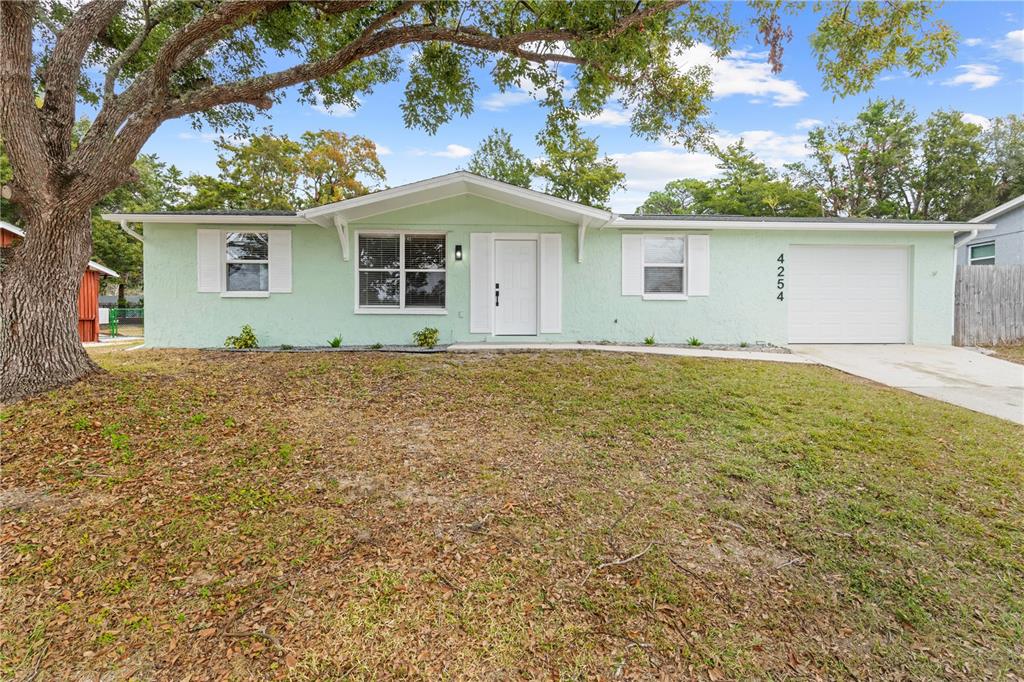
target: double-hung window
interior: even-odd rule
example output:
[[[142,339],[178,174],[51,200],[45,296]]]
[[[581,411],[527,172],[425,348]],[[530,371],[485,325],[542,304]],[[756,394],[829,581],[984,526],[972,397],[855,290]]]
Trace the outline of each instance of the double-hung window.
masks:
[[[995,242],[987,242],[989,243],[977,244],[969,246],[969,264],[974,265],[995,265]]]
[[[269,234],[265,232],[228,232],[225,236],[225,292],[269,292]]]
[[[645,298],[679,298],[685,295],[685,256],[686,250],[685,237],[673,236],[644,236],[643,241],[643,290]]]
[[[363,233],[358,236],[358,308],[367,311],[380,311],[439,312],[445,310],[446,260],[446,240],[444,235]]]

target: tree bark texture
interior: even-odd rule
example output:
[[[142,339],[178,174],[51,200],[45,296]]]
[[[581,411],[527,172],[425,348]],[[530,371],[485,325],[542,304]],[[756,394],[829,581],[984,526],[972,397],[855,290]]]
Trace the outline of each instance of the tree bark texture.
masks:
[[[91,250],[91,234],[88,210],[71,212],[56,210],[45,214],[29,215],[26,227],[26,238],[11,250],[11,258],[2,264],[0,275],[0,402],[9,402],[67,385],[99,370],[83,348],[77,332],[77,306],[78,292]]]

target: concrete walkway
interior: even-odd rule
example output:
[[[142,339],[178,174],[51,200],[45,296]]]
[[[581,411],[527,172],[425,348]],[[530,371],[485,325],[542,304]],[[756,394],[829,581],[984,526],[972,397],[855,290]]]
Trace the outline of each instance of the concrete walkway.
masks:
[[[888,385],[1024,425],[1024,366],[984,355],[978,352],[950,346],[896,345],[791,345],[794,354],[842,371]]]
[[[491,351],[495,352],[512,351],[578,351],[582,350],[691,357],[702,357],[726,359],[755,360],[774,362],[804,364],[815,364],[815,360],[797,354],[731,350],[709,350],[696,347],[684,347],[644,346],[602,344],[554,343],[485,343],[481,344],[457,343],[447,347],[450,352],[470,352]]]

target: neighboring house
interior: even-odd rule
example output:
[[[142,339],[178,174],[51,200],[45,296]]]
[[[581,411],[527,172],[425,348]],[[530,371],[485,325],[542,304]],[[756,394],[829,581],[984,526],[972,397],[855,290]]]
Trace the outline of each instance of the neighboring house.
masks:
[[[103,276],[118,277],[117,273],[111,269],[93,261],[89,261],[81,281],[77,303],[78,313],[78,330],[81,341],[86,342],[94,342],[99,340],[100,327],[99,295],[101,280]],[[22,229],[4,221],[0,221],[0,249],[6,249],[15,245],[25,234]]]
[[[618,215],[462,171],[295,213],[277,212],[107,214],[131,234],[129,223],[143,223],[148,346],[215,347],[250,323],[262,344],[320,345],[340,334],[345,344],[410,343],[412,333],[427,326],[439,328],[442,342],[591,341],[641,342],[651,334],[660,343],[684,343],[692,336],[706,343],[950,343],[953,324],[953,233],[987,226],[961,223],[844,219]]]
[[[994,225],[994,229],[981,233],[958,248],[957,255],[957,265],[973,264],[978,265],[1005,265],[1024,264],[1024,195],[1021,195],[971,220],[970,223],[982,223]]]

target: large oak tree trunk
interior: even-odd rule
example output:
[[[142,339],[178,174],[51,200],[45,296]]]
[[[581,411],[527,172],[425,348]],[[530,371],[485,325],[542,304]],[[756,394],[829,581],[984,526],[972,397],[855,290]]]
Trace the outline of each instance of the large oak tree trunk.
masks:
[[[0,401],[8,402],[70,384],[98,370],[83,348],[77,332],[77,300],[80,283],[92,249],[88,210],[73,211],[58,208],[47,212],[30,211],[27,219],[25,240],[9,252],[11,257],[2,265],[0,276]]]

